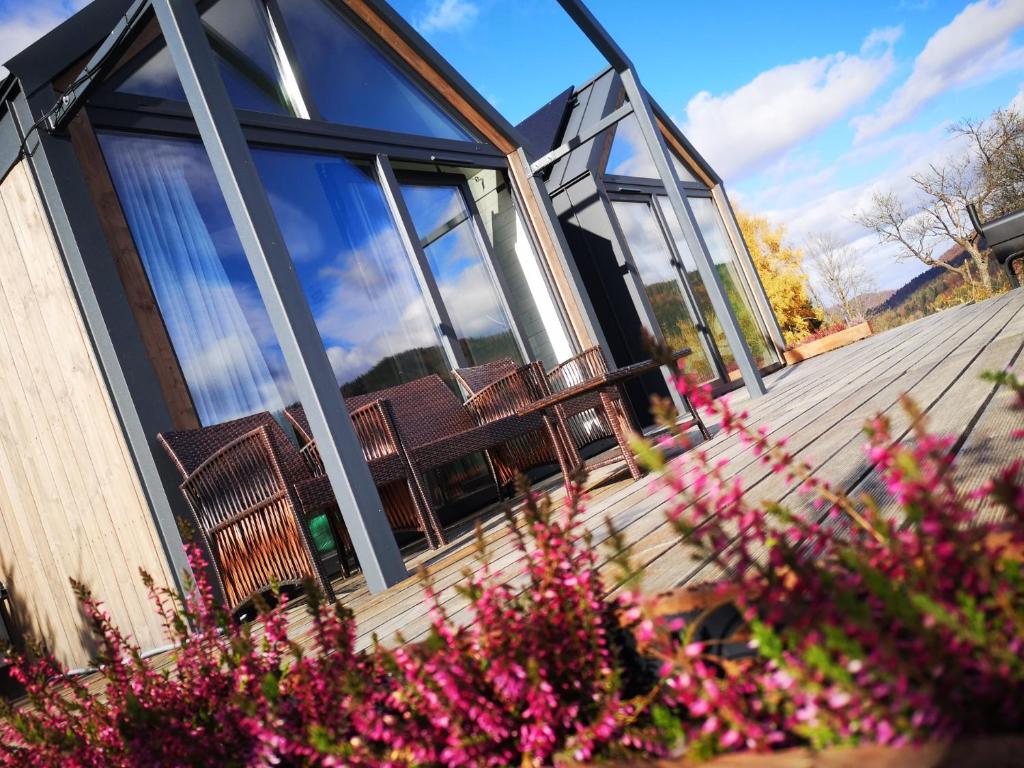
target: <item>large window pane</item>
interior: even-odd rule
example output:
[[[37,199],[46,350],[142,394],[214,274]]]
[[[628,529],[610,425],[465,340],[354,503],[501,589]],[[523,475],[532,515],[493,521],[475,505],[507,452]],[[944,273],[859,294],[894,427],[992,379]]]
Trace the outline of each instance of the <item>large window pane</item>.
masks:
[[[288,28],[295,43],[297,54],[321,114],[328,121],[354,126],[465,141],[476,140],[402,71],[343,18],[340,12],[323,0],[290,0],[281,4]]]
[[[720,322],[711,304],[707,289],[697,270],[696,263],[683,235],[676,217],[665,195],[657,195],[656,201],[668,226],[683,265],[684,273],[692,290],[696,304],[708,325],[722,361],[729,372],[738,371],[733,352],[729,346]]]
[[[689,201],[739,323],[741,331],[758,365],[762,367],[779,362],[773,346],[769,343],[767,333],[754,305],[749,286],[738,262],[738,258],[716,205],[711,198],[691,197]]]
[[[404,183],[401,188],[417,233],[463,352],[471,366],[506,356],[521,359],[509,322],[488,269],[481,241],[460,186],[456,184]]]
[[[202,144],[193,141],[101,133],[100,140],[118,196],[201,422],[210,425],[263,410],[278,411],[296,398],[266,312]]]
[[[606,169],[606,173],[613,175],[656,179],[660,178],[649,150],[640,129],[636,116],[632,114],[617,123]],[[680,181],[696,182],[696,178],[675,153],[670,149],[669,154]]]
[[[305,116],[305,111],[283,58],[275,55],[275,49],[266,11],[260,0],[219,0],[202,14],[202,19],[232,103],[238,108],[264,112]],[[166,46],[160,48],[116,88],[121,92],[184,101],[185,95]]]
[[[533,356],[550,368],[572,356],[573,349],[545,274],[521,215],[516,208],[507,182],[502,172],[494,170],[465,170],[468,186],[494,254],[496,268],[504,277],[507,304],[514,315]]]
[[[718,378],[714,366],[704,353],[698,331],[689,312],[677,272],[671,261],[671,254],[664,236],[653,212],[646,202],[615,201],[613,205],[657,322],[668,344],[674,349],[690,348],[693,354],[687,359],[687,368],[698,376],[702,382]]]
[[[340,386],[347,396],[374,391],[433,373],[447,374],[448,368],[419,286],[379,186],[368,166],[356,164],[342,157],[257,148],[252,154],[281,226],[285,240],[308,299]]]

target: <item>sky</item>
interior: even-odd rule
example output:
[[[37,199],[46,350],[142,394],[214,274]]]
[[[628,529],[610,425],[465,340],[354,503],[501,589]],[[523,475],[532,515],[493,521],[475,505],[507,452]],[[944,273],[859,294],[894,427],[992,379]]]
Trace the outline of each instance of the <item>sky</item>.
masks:
[[[963,118],[980,118],[1015,101],[1024,109],[1024,0],[979,0],[973,3],[926,0],[793,1],[696,3],[677,0],[590,0],[589,6],[632,59],[644,84],[724,180],[735,206],[786,225],[791,242],[798,245],[811,233],[830,231],[858,249],[880,288],[895,288],[924,268],[917,262],[900,262],[852,219],[876,191],[892,189],[913,204],[910,175],[963,148],[947,133],[950,125]],[[582,82],[606,65],[554,0],[392,0],[392,4],[487,98],[515,124],[569,85]],[[0,0],[0,62],[85,3],[77,0]]]

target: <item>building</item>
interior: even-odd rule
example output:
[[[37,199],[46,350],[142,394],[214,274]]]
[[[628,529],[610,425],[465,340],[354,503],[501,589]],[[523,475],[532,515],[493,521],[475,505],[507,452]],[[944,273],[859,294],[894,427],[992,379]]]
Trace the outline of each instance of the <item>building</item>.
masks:
[[[194,6],[186,0],[97,0],[9,62],[0,108],[0,276],[0,569],[21,627],[45,635],[61,659],[81,664],[89,651],[66,579],[74,575],[92,585],[118,621],[146,648],[160,643],[160,630],[135,571],[141,565],[160,582],[173,583],[186,568],[177,520],[189,517],[175,469],[156,441],[159,432],[209,425],[302,401],[369,585],[382,590],[407,575],[338,390],[347,396],[506,355],[552,365],[598,343],[615,366],[639,358],[639,327],[698,350],[709,379],[726,388],[739,370],[754,393],[762,390],[758,369],[777,365],[781,340],[717,177],[653,104],[692,210],[677,239],[672,230],[673,191],[642,166],[621,179],[622,140],[638,130],[610,118],[628,116],[639,126],[654,125],[642,90],[643,115],[622,104],[631,84],[627,61],[556,101],[517,130],[381,0],[215,0]],[[641,208],[657,219],[664,242],[650,247],[639,239],[651,224],[633,221]],[[481,469],[470,465],[453,474],[452,496],[461,495]],[[640,416],[647,392],[666,388],[655,374],[631,395]],[[587,13],[572,0],[564,0],[570,13]]]

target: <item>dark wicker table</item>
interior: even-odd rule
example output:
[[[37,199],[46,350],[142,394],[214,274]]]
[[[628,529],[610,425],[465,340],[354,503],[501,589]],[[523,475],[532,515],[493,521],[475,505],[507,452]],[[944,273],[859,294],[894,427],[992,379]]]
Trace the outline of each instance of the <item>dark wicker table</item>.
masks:
[[[521,416],[541,413],[559,438],[559,448],[574,466],[582,467],[589,471],[619,461],[617,456],[589,463],[584,462],[558,413],[558,408],[572,399],[596,392],[600,393],[610,389],[618,389],[621,400],[625,401],[625,393],[621,390],[624,383],[659,368],[661,364],[653,360],[648,360],[598,374],[579,383],[533,401],[528,405],[518,409],[517,414]],[[638,431],[626,412],[616,409],[608,409],[609,418],[619,418],[621,422],[615,432],[626,434]],[[639,477],[639,471],[630,453],[624,449],[623,455],[633,478]],[[693,421],[706,438],[708,433],[696,411],[690,406]],[[688,347],[673,354],[674,359],[678,360],[692,353]]]

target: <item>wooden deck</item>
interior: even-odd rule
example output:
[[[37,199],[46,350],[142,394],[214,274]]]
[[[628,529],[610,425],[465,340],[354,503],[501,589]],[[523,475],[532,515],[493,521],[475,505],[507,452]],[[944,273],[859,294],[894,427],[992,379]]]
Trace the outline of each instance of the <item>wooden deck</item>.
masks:
[[[909,393],[926,413],[935,431],[955,434],[961,474],[970,488],[980,485],[993,467],[1003,466],[1024,444],[1010,440],[1011,430],[1024,428],[1024,411],[1011,409],[1012,393],[978,378],[983,371],[1010,368],[1024,375],[1024,288],[978,304],[954,308],[777,372],[767,379],[769,394],[747,405],[753,425],[766,425],[772,437],[788,436],[790,447],[817,467],[817,474],[851,493],[869,492],[888,510],[892,509],[864,457],[862,425],[870,416],[883,411],[891,417],[894,433],[904,438],[908,420],[898,405],[901,394]],[[715,579],[719,574],[706,563],[698,561],[666,524],[663,507],[667,498],[653,475],[635,482],[613,465],[592,476],[585,518],[604,561],[608,562],[606,518],[622,531],[636,561],[645,567],[644,591],[650,593]],[[410,572],[426,566],[448,613],[455,621],[468,622],[472,617],[457,589],[466,569],[475,569],[474,528],[478,520],[484,529],[492,571],[500,570],[515,579],[517,554],[501,510],[490,509],[449,529],[451,543],[441,550],[406,552]],[[360,647],[369,645],[374,635],[391,644],[399,631],[409,641],[421,639],[429,628],[429,606],[416,576],[382,594],[370,595],[361,576],[334,583],[340,600],[355,613]],[[781,499],[794,509],[810,510],[809,504],[750,456],[735,439],[719,434],[704,446],[712,457],[729,459],[728,474],[739,474],[753,498]],[[298,640],[308,622],[304,610],[297,604],[292,616],[292,636]],[[558,477],[545,483],[557,499],[563,495]],[[995,511],[979,504],[979,516],[988,517]],[[102,687],[101,679],[93,674],[89,684]],[[166,652],[157,665],[173,663]],[[607,589],[612,593],[617,585],[608,577]],[[747,398],[736,393],[736,405]]]
[[[789,437],[789,446],[815,466],[818,474],[850,493],[869,492],[889,510],[883,489],[864,458],[862,426],[868,417],[883,411],[892,419],[894,434],[905,436],[908,420],[898,404],[901,395],[908,392],[926,413],[935,431],[956,434],[961,473],[970,487],[979,485],[992,467],[1005,464],[1012,453],[1023,448],[1009,439],[1010,431],[1024,427],[1024,412],[1010,409],[1012,394],[979,378],[982,371],[1012,368],[1024,374],[1024,289],[983,302],[948,310],[775,373],[767,379],[769,395],[747,404],[752,424],[768,426],[771,435]],[[644,591],[653,592],[716,578],[718,574],[704,562],[697,561],[666,523],[662,508],[666,499],[653,476],[634,483],[613,467],[592,477],[586,518],[603,555],[607,556],[605,518],[623,532],[637,562],[645,567]],[[389,643],[399,631],[408,640],[420,639],[428,628],[428,606],[416,577],[382,594],[370,595],[359,577],[336,584],[340,598],[356,615],[360,644],[368,644],[374,634]],[[452,542],[442,550],[410,553],[407,558],[410,571],[425,565],[438,589],[447,611],[458,622],[472,619],[456,589],[466,568],[477,568],[473,543],[473,521],[466,521],[450,530]],[[754,498],[782,500],[792,508],[810,510],[808,502],[752,458],[734,439],[720,434],[705,445],[712,457],[730,459],[728,473],[739,474]],[[492,568],[516,575],[516,554],[502,515],[496,508],[477,517],[484,529]],[[557,478],[547,484],[558,498],[562,495]],[[981,507],[979,514],[989,516],[994,511]],[[737,393],[736,405],[747,398]]]

